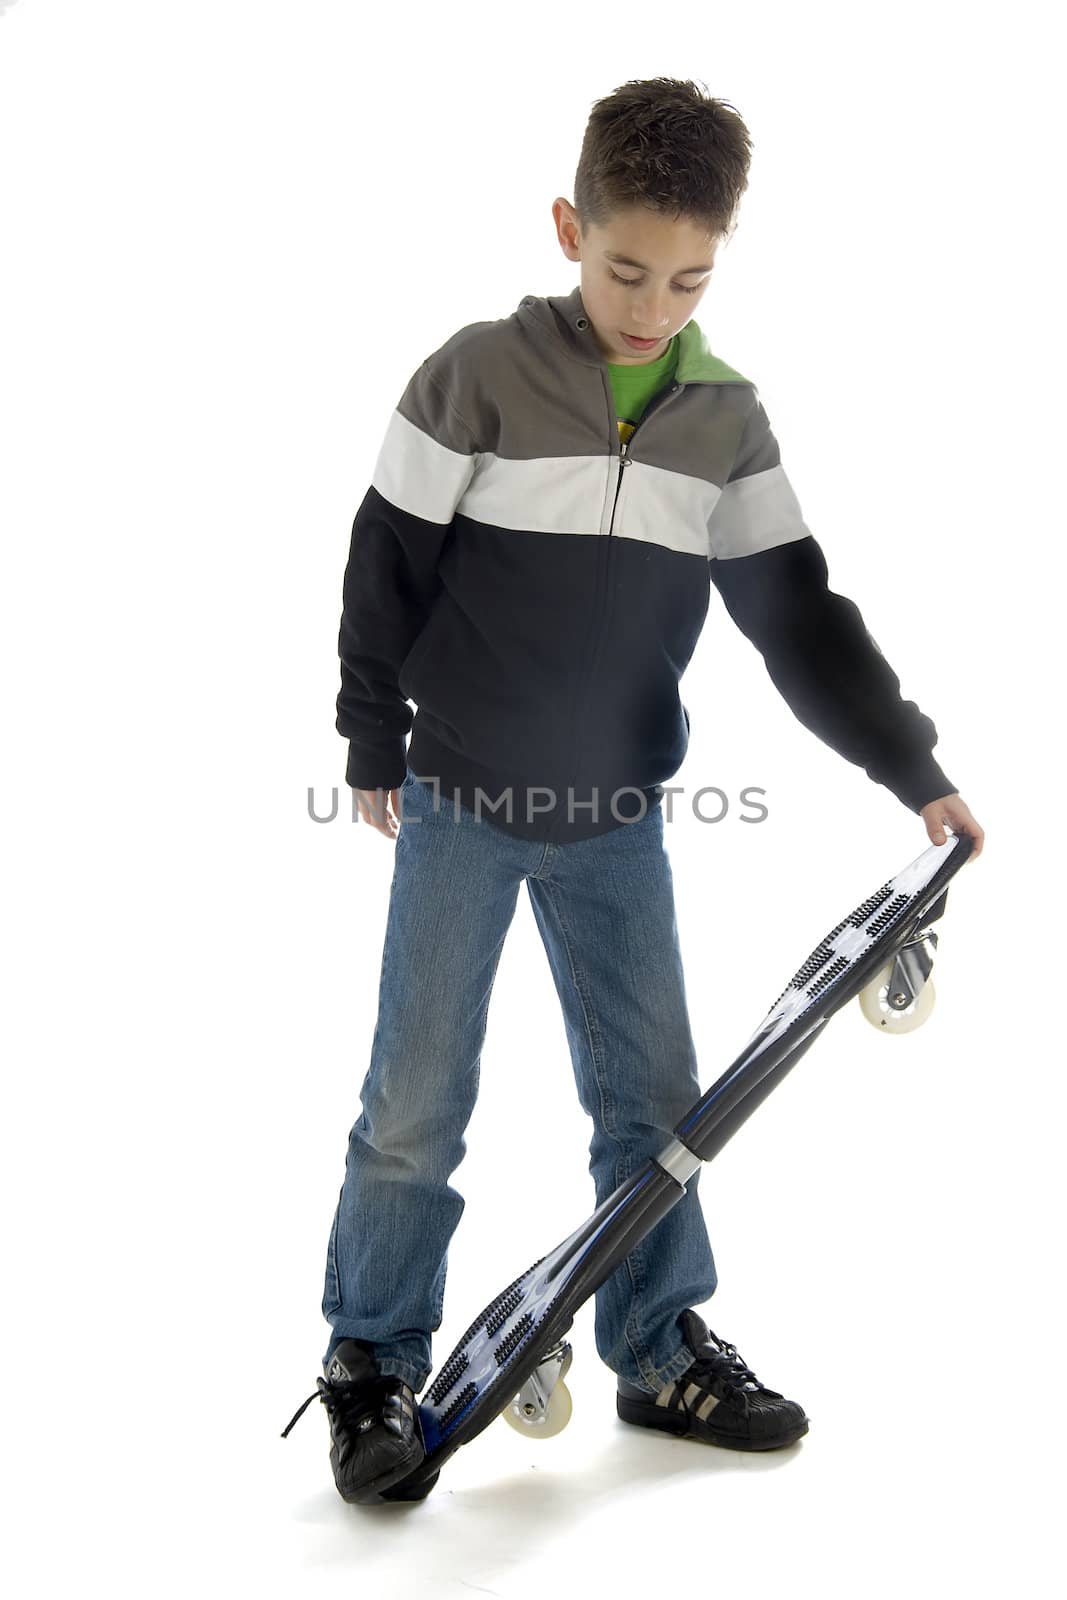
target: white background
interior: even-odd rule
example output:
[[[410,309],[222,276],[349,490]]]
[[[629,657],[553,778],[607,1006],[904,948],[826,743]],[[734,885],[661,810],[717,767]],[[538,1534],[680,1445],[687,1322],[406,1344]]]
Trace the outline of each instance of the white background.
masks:
[[[1060,740],[1062,721],[1062,127],[1047,5],[379,7],[267,0],[21,0],[0,8],[0,514],[3,530],[5,1112],[4,1116],[6,1553],[17,1594],[535,1595],[549,1583],[617,1595],[713,1583],[717,1594],[867,1596],[1054,1592],[1063,1379]],[[333,1487],[322,1406],[278,1438],[320,1371],[324,1251],[372,1038],[393,845],[366,825],[311,822],[307,797],[343,785],[344,746],[333,725],[342,576],[350,530],[391,411],[412,370],[458,328],[577,282],[556,241],[549,208],[571,185],[590,105],[628,78],[690,76],[741,111],[756,148],[739,228],[696,315],[714,350],[758,382],[805,516],[904,686],[940,728],[939,759],[989,833],[985,857],[957,879],[943,925],[934,1017],[908,1038],[880,1038],[851,1006],[700,1180],[721,1286],[702,1314],[770,1383],[806,1405],[812,1430],[795,1449],[752,1458],[624,1427],[593,1343],[591,1302],[575,1318],[572,1425],[539,1446],[494,1423],[414,1510],[346,1507]],[[718,1077],[818,937],[927,843],[921,821],[797,724],[716,597],[682,690],[694,729],[679,784],[767,789],[767,823],[702,825],[684,805],[667,831],[702,1083]],[[546,958],[523,894],[496,981],[466,1159],[436,1366],[486,1300],[592,1211],[587,1141]]]

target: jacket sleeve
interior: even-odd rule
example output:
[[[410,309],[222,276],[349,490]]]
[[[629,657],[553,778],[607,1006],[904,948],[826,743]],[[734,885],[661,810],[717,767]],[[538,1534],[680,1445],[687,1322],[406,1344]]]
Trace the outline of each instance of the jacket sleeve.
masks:
[[[398,788],[406,773],[406,739],[414,716],[399,686],[400,671],[426,621],[441,586],[436,567],[451,530],[455,509],[474,473],[478,455],[469,429],[454,407],[440,375],[433,373],[428,359],[410,379],[390,419],[369,486],[355,516],[344,580],[339,645],[341,687],[337,699],[336,729],[349,741],[346,781],[353,788]]]
[[[747,421],[729,478],[708,522],[711,545],[710,575],[734,622],[762,654],[770,677],[800,723],[918,814],[925,803],[956,791],[931,754],[938,737],[934,724],[914,702],[901,698],[899,680],[867,630],[856,604],[829,588],[827,564],[822,550],[803,521],[797,498],[781,466],[779,448],[759,398]]]

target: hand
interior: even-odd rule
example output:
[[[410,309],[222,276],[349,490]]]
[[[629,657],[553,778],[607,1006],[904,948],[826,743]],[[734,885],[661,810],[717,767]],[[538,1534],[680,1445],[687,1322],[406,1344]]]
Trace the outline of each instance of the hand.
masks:
[[[353,789],[361,819],[388,837],[395,838],[399,830],[398,824],[400,813],[400,788]],[[385,809],[385,797],[388,793],[392,813],[391,817]]]
[[[920,809],[930,839],[936,846],[945,843],[946,837],[943,824],[948,824],[956,834],[967,833],[974,841],[970,860],[977,859],[983,847],[984,831],[958,793],[954,793],[930,802]]]

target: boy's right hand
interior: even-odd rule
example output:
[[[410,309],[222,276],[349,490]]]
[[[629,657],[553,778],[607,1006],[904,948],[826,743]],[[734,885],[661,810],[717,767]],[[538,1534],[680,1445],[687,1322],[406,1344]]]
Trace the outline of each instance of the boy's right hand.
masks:
[[[361,789],[357,788],[353,790],[361,820],[365,821],[388,837],[395,839],[399,830],[400,788],[387,789]],[[392,815],[385,809],[385,798],[388,794]]]

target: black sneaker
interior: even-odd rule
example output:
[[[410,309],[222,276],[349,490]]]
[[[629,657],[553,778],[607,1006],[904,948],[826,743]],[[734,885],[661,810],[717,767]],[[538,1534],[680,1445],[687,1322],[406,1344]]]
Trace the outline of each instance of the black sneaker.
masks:
[[[617,1414],[624,1421],[739,1450],[773,1449],[792,1443],[808,1432],[809,1420],[801,1406],[762,1384],[739,1356],[736,1347],[714,1336],[695,1312],[688,1310],[678,1319],[686,1342],[696,1359],[682,1375],[655,1394],[617,1379]]]
[[[317,1389],[303,1403],[280,1436],[285,1437],[313,1399],[322,1399],[328,1412],[331,1437],[330,1460],[338,1490],[347,1503],[378,1504],[386,1491],[414,1470],[424,1459],[425,1451],[414,1393],[400,1377],[380,1373],[371,1345],[347,1338],[333,1351],[325,1377],[317,1378]],[[436,1483],[436,1475],[405,1496],[398,1488],[389,1499],[422,1499]]]

